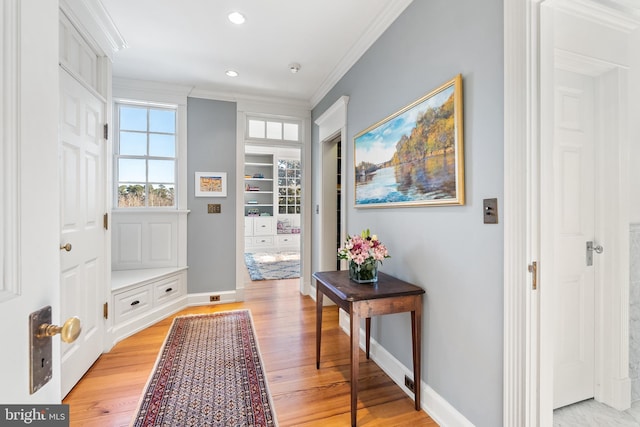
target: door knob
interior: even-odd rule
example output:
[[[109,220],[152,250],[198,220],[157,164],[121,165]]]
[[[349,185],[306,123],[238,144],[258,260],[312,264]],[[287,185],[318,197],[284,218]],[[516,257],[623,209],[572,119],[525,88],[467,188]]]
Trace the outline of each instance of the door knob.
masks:
[[[63,342],[70,343],[74,342],[79,336],[81,332],[81,323],[79,318],[74,316],[70,318],[61,326],[44,323],[39,326],[37,336],[38,338],[51,337],[55,336],[56,334],[60,334]]]
[[[604,249],[601,245],[596,244],[595,245],[593,241],[587,241],[586,244],[586,265],[589,266],[593,265],[593,252],[600,254],[602,253]]]
[[[60,250],[66,250],[67,252],[71,251],[72,247],[73,246],[69,243],[64,244],[66,245],[60,245]]]

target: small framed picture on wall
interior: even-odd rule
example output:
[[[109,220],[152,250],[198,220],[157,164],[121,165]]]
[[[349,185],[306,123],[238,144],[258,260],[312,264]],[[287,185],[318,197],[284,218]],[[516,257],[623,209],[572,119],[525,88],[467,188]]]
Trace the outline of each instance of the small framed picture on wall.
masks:
[[[227,176],[226,172],[195,172],[195,197],[227,197]]]

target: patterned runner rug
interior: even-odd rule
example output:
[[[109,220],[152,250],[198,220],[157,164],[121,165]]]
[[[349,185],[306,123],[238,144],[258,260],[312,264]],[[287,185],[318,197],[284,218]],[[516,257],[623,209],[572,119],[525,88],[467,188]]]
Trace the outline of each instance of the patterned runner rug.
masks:
[[[258,347],[249,310],[239,310],[200,315],[182,316],[175,318],[140,402],[137,414],[131,424],[136,427],[149,426],[218,426],[222,427],[237,426],[277,426],[277,421]]]
[[[250,277],[252,281],[285,279],[296,278],[300,277],[300,256],[299,252],[277,252],[275,253],[245,253],[245,263],[249,272]]]

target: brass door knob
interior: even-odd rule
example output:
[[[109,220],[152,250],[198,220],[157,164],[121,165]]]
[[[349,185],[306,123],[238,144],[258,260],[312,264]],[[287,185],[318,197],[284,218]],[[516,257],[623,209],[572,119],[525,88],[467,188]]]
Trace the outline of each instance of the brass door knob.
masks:
[[[44,323],[39,326],[38,331],[38,338],[51,337],[55,336],[56,334],[60,334],[63,342],[70,343],[74,342],[79,336],[81,332],[81,322],[79,318],[74,316],[70,318],[61,326]]]
[[[71,251],[72,247],[73,246],[69,243],[64,244],[66,245],[60,245],[60,250],[66,250],[67,252]]]

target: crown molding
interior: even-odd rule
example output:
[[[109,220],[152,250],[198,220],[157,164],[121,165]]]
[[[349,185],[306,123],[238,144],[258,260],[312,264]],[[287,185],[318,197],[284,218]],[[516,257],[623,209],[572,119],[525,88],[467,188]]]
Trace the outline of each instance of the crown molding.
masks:
[[[87,34],[93,39],[88,41],[95,47],[99,47],[103,54],[110,58],[113,62],[113,55],[117,52],[128,47],[126,42],[100,0],[60,0],[60,8],[74,25],[79,29],[81,29],[83,34]]]
[[[195,88],[187,95],[190,97],[214,100],[222,101],[235,102],[241,104],[257,104],[278,105],[290,107],[296,107],[303,110],[310,111],[311,107],[310,102],[300,99],[274,96],[258,95],[245,94],[236,92],[217,91]]]
[[[551,3],[554,8],[591,21],[598,24],[626,33],[631,33],[640,27],[640,8],[637,3],[633,3],[623,0],[553,0]]]
[[[368,29],[352,47],[323,82],[310,99],[311,106],[314,108],[373,44],[414,0],[396,0],[388,3]]]
[[[187,99],[193,88],[190,86],[184,86],[165,83],[115,77],[113,79],[113,95],[114,99],[139,100],[160,103],[165,103],[182,105],[186,105]]]

